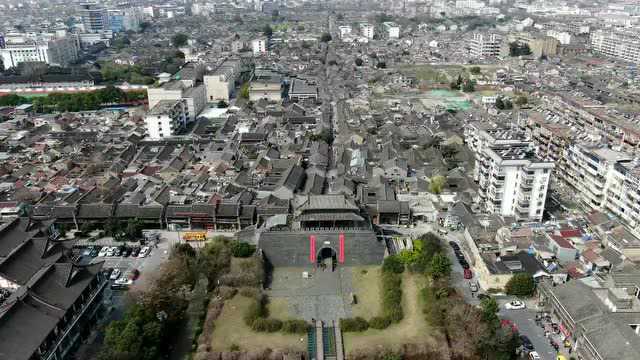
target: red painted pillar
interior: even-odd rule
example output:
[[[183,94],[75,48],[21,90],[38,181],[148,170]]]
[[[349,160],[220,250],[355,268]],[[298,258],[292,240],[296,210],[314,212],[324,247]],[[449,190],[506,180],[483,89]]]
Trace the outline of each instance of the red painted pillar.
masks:
[[[315,263],[316,261],[316,239],[315,235],[310,235],[309,238],[310,244],[310,248],[309,259],[311,263]]]
[[[339,263],[344,263],[345,259],[344,244],[345,239],[345,235],[342,233],[340,233],[339,236],[339,255],[338,259]]]

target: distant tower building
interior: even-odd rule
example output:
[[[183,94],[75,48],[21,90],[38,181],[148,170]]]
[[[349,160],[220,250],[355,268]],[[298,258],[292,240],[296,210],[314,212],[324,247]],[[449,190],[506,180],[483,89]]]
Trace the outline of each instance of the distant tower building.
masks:
[[[259,55],[263,54],[267,52],[267,41],[264,39],[256,39],[252,41],[252,50],[254,55]]]
[[[85,32],[90,33],[99,33],[110,29],[109,19],[109,15],[107,9],[103,6],[96,3],[84,3],[80,5],[81,15],[85,31]]]
[[[374,26],[368,23],[361,23],[360,26],[361,35],[369,39],[373,39],[375,32]]]
[[[502,39],[499,35],[495,34],[486,35],[484,34],[474,33],[473,38],[470,42],[470,46],[471,56],[477,58],[487,58],[499,56],[502,43]]]

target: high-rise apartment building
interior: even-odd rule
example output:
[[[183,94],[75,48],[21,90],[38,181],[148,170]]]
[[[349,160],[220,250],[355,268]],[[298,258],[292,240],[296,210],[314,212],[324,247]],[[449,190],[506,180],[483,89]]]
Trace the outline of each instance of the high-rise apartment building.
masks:
[[[185,128],[190,116],[188,110],[187,101],[183,99],[179,100],[162,100],[156,103],[149,111],[145,117],[145,123],[148,137],[152,139],[160,139],[170,137],[175,135]]]
[[[480,58],[486,58],[495,57],[499,55],[502,44],[502,37],[496,34],[485,35],[487,34],[474,33],[472,38],[469,43],[470,47],[470,52],[473,57]]]
[[[591,47],[594,52],[613,57],[630,62],[636,63],[640,63],[640,33],[636,32],[608,31],[598,30],[591,34]]]
[[[575,189],[578,200],[588,207],[615,215],[636,231],[640,231],[640,163],[627,153],[604,147],[600,145],[574,144],[567,148],[565,156],[566,164],[562,170],[567,176],[566,184]]]
[[[110,26],[108,10],[103,6],[97,3],[84,3],[80,5],[80,14],[82,18],[84,29],[85,32],[92,33],[98,33],[110,30]]]
[[[362,23],[359,25],[360,29],[361,35],[369,39],[373,39],[375,33],[375,29],[374,26],[368,23]]]
[[[267,40],[265,39],[256,39],[252,41],[252,51],[254,55],[258,55],[265,54],[267,51]]]
[[[396,39],[400,37],[400,26],[397,24],[393,22],[385,22],[384,24],[383,22],[383,27],[385,34],[386,37],[390,39]]]
[[[554,162],[540,159],[535,155],[534,143],[526,139],[523,132],[503,127],[489,127],[477,125],[471,125],[466,131],[465,140],[470,148],[475,152],[476,163],[474,176],[479,183],[479,195],[481,205],[487,212],[504,216],[513,216],[519,221],[541,221],[542,219],[550,176],[554,166]]]

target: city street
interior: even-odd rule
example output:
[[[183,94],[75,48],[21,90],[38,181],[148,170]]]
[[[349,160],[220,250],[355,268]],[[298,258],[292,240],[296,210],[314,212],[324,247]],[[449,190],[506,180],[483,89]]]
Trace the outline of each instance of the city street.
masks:
[[[535,323],[536,309],[529,308],[522,310],[504,310],[504,303],[511,300],[504,299],[499,301],[500,307],[500,318],[512,321],[517,327],[520,333],[528,337],[543,360],[556,360],[556,351],[550,344],[548,339],[544,336],[544,330]]]

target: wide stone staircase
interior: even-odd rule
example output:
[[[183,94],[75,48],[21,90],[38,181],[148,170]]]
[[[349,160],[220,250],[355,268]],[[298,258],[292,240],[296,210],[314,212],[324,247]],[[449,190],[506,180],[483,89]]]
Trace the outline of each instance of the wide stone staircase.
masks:
[[[308,358],[312,360],[344,360],[344,349],[342,341],[342,334],[338,324],[332,321],[331,324],[326,324],[319,320],[317,320],[308,330],[308,341],[307,346]]]

